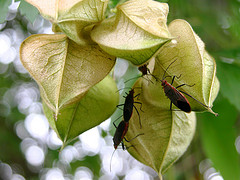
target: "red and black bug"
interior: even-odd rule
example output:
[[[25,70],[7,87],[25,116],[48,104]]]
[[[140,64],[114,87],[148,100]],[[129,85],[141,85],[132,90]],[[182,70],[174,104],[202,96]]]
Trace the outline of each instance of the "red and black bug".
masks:
[[[176,87],[176,89],[173,85],[172,87],[172,82],[170,85],[166,80],[162,80],[162,84],[160,85],[162,85],[166,96],[171,100],[170,109],[172,109],[172,104],[173,104],[177,107],[183,111],[188,113],[191,112],[191,108],[189,102],[186,97],[182,94],[180,90],[177,90],[177,88],[181,87],[181,85]],[[185,85],[184,83],[183,85]]]
[[[175,76],[173,76],[171,84],[170,84],[164,79],[167,77],[172,77],[170,76],[165,76],[166,72],[168,69],[177,59],[175,60],[169,64],[164,73],[162,77],[161,84],[163,87],[163,91],[164,89],[165,94],[170,100],[171,101],[170,106],[170,111],[172,108],[172,104],[173,104],[181,110],[185,112],[190,113],[191,111],[191,107],[189,102],[186,97],[181,93],[183,93],[187,95],[189,95],[183,91],[176,89],[185,85],[190,86],[190,87],[194,85],[192,85],[182,84],[176,87],[176,88],[172,85],[174,81],[175,77],[180,78],[181,74],[179,77]],[[190,94],[189,96],[191,97]]]
[[[131,89],[128,94],[126,93],[127,96],[124,96],[125,100],[124,104],[117,105],[117,107],[121,106],[125,106],[123,108],[123,119],[119,124],[117,127],[115,124],[116,119],[113,123],[116,129],[116,131],[113,138],[114,146],[115,150],[120,143],[121,143],[125,136],[128,130],[129,122],[129,121],[131,118],[133,111],[133,109],[134,107],[139,117],[140,128],[141,128],[141,124],[140,115],[137,109],[134,104],[135,103],[143,105],[141,104],[143,103],[134,101],[134,97],[135,98],[141,94],[138,94],[134,96],[134,89]],[[117,119],[118,120],[120,117]],[[127,141],[126,138],[125,140]],[[140,108],[141,110],[141,107]],[[123,148],[124,150],[124,147]]]
[[[138,94],[134,96],[134,89],[131,89],[128,94],[126,93],[127,96],[124,96],[125,100],[124,104],[117,105],[117,107],[123,106],[123,121],[127,122],[129,121],[131,117],[133,112],[133,108],[135,109],[139,117],[139,120],[140,128],[142,127],[141,124],[140,116],[138,111],[135,105],[134,104],[134,103],[142,105],[142,103],[140,102],[134,101],[134,98],[138,97],[141,94]],[[141,106],[140,109],[141,111]]]
[[[111,170],[111,164],[113,155],[117,148],[120,143],[122,143],[122,147],[123,151],[125,149],[123,141],[124,138],[126,140],[125,136],[128,130],[129,122],[121,121],[117,127],[113,121],[113,123],[116,129],[115,133],[113,137],[114,149],[115,149],[113,153],[112,154],[110,162],[110,172]]]
[[[126,134],[128,130],[129,125],[129,121],[131,118],[133,111],[133,109],[134,107],[139,117],[140,128],[141,128],[141,124],[139,112],[138,111],[134,104],[134,103],[141,104],[143,104],[142,103],[134,101],[134,97],[135,98],[141,94],[138,94],[134,96],[134,89],[131,89],[128,94],[126,92],[125,100],[124,104],[121,104],[116,107],[123,106],[123,119],[119,124],[117,127],[115,124],[116,119],[113,123],[116,129],[115,133],[113,137],[113,141],[115,150],[114,151],[112,155],[113,156],[114,153],[120,143],[122,143],[122,146],[123,150],[125,149],[123,141],[123,139],[128,142],[132,141],[134,139],[140,135],[144,134],[139,134],[132,139],[131,140],[127,140],[125,137]],[[110,164],[110,171],[111,169],[111,162]],[[112,157],[110,158],[112,159]],[[140,108],[141,110],[141,107]]]
[[[129,122],[127,122],[123,120],[123,121],[120,122],[118,126],[117,127],[113,121],[113,123],[116,129],[115,133],[113,137],[114,149],[115,149],[111,157],[110,164],[110,172],[111,170],[111,163],[113,155],[117,148],[120,143],[122,144],[122,149],[125,150],[125,145],[124,147],[123,139],[128,142],[132,141],[132,140],[141,135],[143,135],[143,133],[139,134],[130,140],[127,140],[125,137],[126,134],[128,130],[129,124]]]
[[[175,60],[169,64],[164,73],[162,77],[161,84],[163,87],[165,94],[171,101],[170,105],[170,109],[172,109],[172,104],[173,104],[181,110],[185,112],[190,113],[191,111],[191,107],[189,102],[185,96],[182,94],[184,94],[190,97],[208,109],[209,109],[209,107],[205,105],[196,99],[192,96],[185,92],[177,89],[185,85],[191,87],[195,85],[196,84],[190,85],[186,84],[182,84],[176,87],[176,88],[172,85],[176,77],[179,78],[181,77],[181,75],[177,77],[178,76],[173,76],[171,84],[170,84],[164,79],[167,77],[172,77],[170,76],[165,76],[166,72],[168,69],[177,59]],[[218,114],[213,112],[216,115],[214,116],[218,116]]]
[[[117,149],[118,145],[122,142],[122,147],[124,150],[123,139],[124,139],[126,134],[128,130],[129,124],[129,122],[121,121],[117,127],[115,124],[116,123],[113,123],[116,129],[115,133],[113,137],[114,148]]]
[[[121,142],[122,143],[122,147],[123,151],[125,149],[123,141],[123,139],[128,142],[132,141],[134,139],[140,135],[143,135],[143,133],[139,134],[130,140],[127,140],[125,137],[126,134],[128,130],[129,124],[129,122],[121,121],[117,127],[114,122],[114,125],[116,129],[113,139],[114,147],[116,150],[118,146]]]

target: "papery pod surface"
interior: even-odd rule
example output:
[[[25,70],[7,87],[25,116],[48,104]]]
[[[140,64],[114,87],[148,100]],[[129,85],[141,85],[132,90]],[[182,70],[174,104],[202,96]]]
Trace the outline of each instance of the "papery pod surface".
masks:
[[[163,175],[169,167],[178,159],[179,159],[186,150],[190,143],[194,135],[195,131],[196,121],[196,117],[194,112],[188,113],[181,111],[174,111],[166,110],[154,105],[150,104],[151,99],[146,100],[144,96],[145,87],[142,87],[142,89],[135,88],[135,94],[141,94],[135,101],[143,103],[140,111],[140,105],[135,105],[139,113],[141,121],[142,127],[140,129],[139,117],[136,111],[134,111],[132,117],[129,122],[129,128],[126,137],[128,140],[133,139],[130,144],[126,142],[126,146],[133,146],[127,150],[138,160],[144,164],[149,166],[153,168],[158,174],[161,179]],[[142,79],[139,79],[134,87],[141,87],[141,83]],[[162,101],[170,102],[165,97]],[[138,137],[135,136],[139,135]],[[135,139],[132,138],[136,137]]]
[[[216,115],[218,115],[211,110],[211,108],[219,90],[219,82],[216,76],[216,64],[214,59],[206,52],[204,43],[202,41],[196,34],[191,27],[189,23],[184,20],[175,20],[169,24],[169,30],[176,39],[165,45],[159,50],[159,54],[151,61],[153,72],[152,72],[160,81],[164,78],[171,84],[173,76],[177,76],[174,80],[173,86],[176,87],[183,84],[187,84],[178,89],[194,97],[192,98],[185,94],[184,95],[190,103],[191,107],[193,111],[202,111],[207,110]],[[150,102],[157,106],[167,109],[171,106],[161,102],[163,98],[166,98],[165,93],[162,93],[163,89],[160,83],[152,83],[145,94],[147,97],[147,99],[154,99]],[[174,106],[174,110],[178,108]]]
[[[38,8],[42,16],[58,26],[68,37],[77,43],[81,45],[88,44],[93,44],[89,36],[89,31],[92,29],[87,26],[93,25],[101,21],[105,18],[105,12],[108,4],[108,0],[39,0],[28,0],[26,1]]]
[[[171,39],[171,36],[169,32],[166,24],[168,11],[168,5],[165,3],[160,3],[155,1],[149,0],[131,0],[117,6],[117,11],[116,15],[110,18],[106,19],[101,23],[99,25],[95,26],[91,33],[91,37],[102,49],[110,54],[130,61],[136,65],[142,64],[154,56],[157,51],[160,47]]]
[[[115,110],[119,100],[119,94],[115,92],[117,91],[117,87],[113,79],[109,75],[100,82],[91,88],[82,99],[60,110],[58,117],[55,119],[53,111],[44,103],[43,104],[44,112],[51,126],[58,135],[63,142],[63,147],[70,142],[80,134],[98,125],[105,120],[110,117]]]
[[[58,111],[65,106],[80,99],[90,88],[107,76],[111,70],[115,63],[115,58],[106,53],[96,45],[92,45],[80,46],[68,38],[64,35],[33,35],[23,41],[23,42],[20,48],[20,57],[24,66],[39,85],[43,100],[58,116]]]

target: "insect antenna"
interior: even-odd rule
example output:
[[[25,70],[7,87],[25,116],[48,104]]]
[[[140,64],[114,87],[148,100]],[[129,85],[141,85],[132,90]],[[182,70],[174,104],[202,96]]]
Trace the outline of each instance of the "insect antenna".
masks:
[[[220,115],[219,114],[212,111],[211,108],[210,108],[201,102],[199,101],[195,98],[187,93],[180,90],[179,89],[180,92],[190,97],[196,101],[207,109],[216,116]]]
[[[116,91],[116,93],[122,90],[127,89],[133,89],[130,87],[123,87],[125,88],[121,88]]]
[[[142,77],[143,76],[138,76],[131,78],[123,82],[126,83],[132,80]]]
[[[110,161],[110,173],[111,171],[111,165],[113,156],[116,150],[117,149],[115,149],[112,154]]]
[[[163,77],[162,75],[162,80],[166,79],[164,78],[167,70],[168,70],[168,68],[178,59],[176,59],[170,63],[164,72]]]
[[[133,87],[135,88],[127,87],[123,87],[125,88],[121,88],[116,91],[117,92],[118,92],[125,89],[142,89],[142,87]]]

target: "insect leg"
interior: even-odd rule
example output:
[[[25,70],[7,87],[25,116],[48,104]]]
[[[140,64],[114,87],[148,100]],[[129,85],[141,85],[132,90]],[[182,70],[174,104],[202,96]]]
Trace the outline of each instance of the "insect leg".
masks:
[[[124,139],[128,142],[130,142],[136,138],[141,135],[144,135],[144,133],[141,133],[137,135],[133,138],[129,140],[127,140],[124,136]]]
[[[125,150],[126,150],[130,148],[135,146],[133,145],[128,146],[124,145],[123,140],[121,144],[122,144],[122,149]],[[125,138],[125,140],[126,140],[126,139]]]
[[[175,77],[178,79],[180,78],[182,74],[181,73],[180,75]]]
[[[119,108],[117,109],[124,110],[118,107],[123,106],[124,106],[124,104],[120,104],[115,107]]]
[[[117,127],[115,123],[118,119],[119,119],[124,115],[121,115],[121,116],[117,118],[117,119],[113,121],[113,124],[117,130]]]
[[[135,146],[132,145],[125,148],[128,149]]]
[[[123,142],[121,142],[122,148],[124,150],[125,150],[125,146]]]
[[[168,77],[172,78],[172,76],[165,76],[164,79],[166,79]]]
[[[140,108],[141,111],[144,112],[142,109],[142,103],[140,102],[133,102],[141,105]],[[135,107],[135,106],[134,105],[134,107]]]
[[[172,62],[171,62],[165,70],[165,71],[162,77],[162,80],[166,78],[165,77],[166,72],[168,69],[177,59],[176,59]]]
[[[176,89],[185,85],[189,87],[191,87],[195,85],[196,84],[190,85],[186,84],[182,84],[178,86],[177,85]]]
[[[171,84],[172,85],[176,76],[173,76]]]
[[[209,107],[205,105],[192,96],[187,93],[180,90],[179,89],[180,92],[190,97],[195,100],[202,105],[207,108],[209,108]]]
[[[117,127],[115,123],[113,121],[113,124],[117,130]]]
[[[172,100],[170,103],[170,109],[172,112]]]
[[[143,76],[138,76],[127,80],[124,82],[125,84],[130,81],[134,79],[136,79],[141,77]]]
[[[178,86],[177,85],[176,89],[185,85],[187,84],[182,84]]]
[[[139,119],[140,128],[142,128],[141,122],[140,115],[136,107],[134,106],[133,106],[135,109],[138,115]]]
[[[135,94],[134,98],[139,97],[140,93],[136,95]]]

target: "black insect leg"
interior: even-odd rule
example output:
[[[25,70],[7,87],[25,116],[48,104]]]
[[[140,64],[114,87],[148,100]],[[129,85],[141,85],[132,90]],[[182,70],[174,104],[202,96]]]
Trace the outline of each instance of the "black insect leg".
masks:
[[[123,106],[124,106],[124,104],[120,104],[115,107],[119,108],[117,109],[124,110],[118,107]]]
[[[121,145],[123,150],[127,149],[128,147],[127,148],[122,140]],[[117,147],[117,149],[120,149],[120,147]]]
[[[135,136],[135,137],[130,140],[127,140],[124,136],[124,140],[128,142],[130,142],[136,138],[141,135],[144,135],[144,133],[141,133]],[[131,147],[134,147],[134,145],[133,145],[126,147],[125,145],[126,149],[128,149]],[[122,141],[122,143],[123,143],[123,142]]]
[[[141,122],[140,115],[136,107],[134,106],[133,106],[135,109],[138,115],[139,119],[140,129],[142,128]]]
[[[123,142],[121,142],[122,148],[124,150],[125,150],[125,146]]]
[[[181,77],[181,73],[179,76],[173,76],[172,80],[171,85],[173,84],[175,78],[179,79]]]
[[[133,97],[133,98],[139,97],[140,93],[138,94]],[[140,100],[138,98],[136,99]]]
[[[173,83],[176,77],[178,80],[181,76],[181,74],[178,76],[173,76],[172,80],[171,85],[173,85]],[[191,87],[195,85],[196,84],[190,85],[186,84],[182,84],[178,86],[177,85],[176,89],[185,85]]]
[[[117,127],[115,123],[118,119],[119,119],[124,115],[121,115],[121,116],[117,118],[117,119],[113,121],[113,124],[117,130]]]
[[[136,138],[141,135],[144,135],[144,133],[141,133],[139,134],[130,140],[127,140],[124,136],[124,140],[128,142],[130,142]],[[131,147],[135,147],[133,145],[126,147],[123,142],[124,141],[121,142],[122,148],[123,150],[127,149]]]
[[[178,86],[177,85],[176,89],[185,85],[187,84],[182,84]]]
[[[191,87],[195,85],[196,84],[190,85],[186,84],[182,84],[178,86],[177,85],[176,89],[185,85],[189,87]]]
[[[140,108],[141,111],[144,112],[142,109],[142,104],[141,102],[135,102],[133,103],[140,104],[141,105]]]
[[[124,136],[124,139],[128,142],[130,142],[136,138],[141,135],[144,135],[144,133],[141,133],[137,135],[133,138],[129,140],[127,140]]]
[[[165,76],[162,80],[166,79],[168,77],[172,78],[172,76]]]
[[[173,104],[171,100],[170,105],[170,111],[172,111],[172,104]]]

